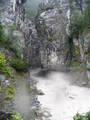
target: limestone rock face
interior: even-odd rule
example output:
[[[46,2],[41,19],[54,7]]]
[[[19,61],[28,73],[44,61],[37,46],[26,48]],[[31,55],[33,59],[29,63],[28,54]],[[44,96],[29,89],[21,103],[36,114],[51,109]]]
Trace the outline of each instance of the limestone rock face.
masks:
[[[52,66],[57,64],[59,65],[66,64],[68,62],[69,58],[69,48],[68,39],[67,30],[67,26],[69,19],[69,2],[66,0],[49,0],[45,1],[41,4],[40,5],[38,13],[36,19],[36,30],[37,28],[38,37],[40,38],[41,48],[41,63],[45,66]]]
[[[18,0],[16,2],[15,13],[16,25],[19,30],[21,30],[22,34],[23,33],[25,41],[25,48],[24,53],[25,57],[27,60],[27,61],[30,65],[31,66],[36,67],[34,66],[39,66],[40,64],[40,57],[39,50],[40,52],[39,47],[40,49],[39,45],[39,41],[37,36],[37,32],[35,28],[35,25],[26,17],[25,4],[26,1],[24,0],[25,1],[21,0],[19,3]]]
[[[29,44],[30,48],[29,46],[30,50],[30,54],[29,52],[30,56],[30,66],[35,67],[40,67],[41,60],[40,55],[40,43],[39,39],[37,35],[37,30],[35,29],[35,25],[32,24],[31,28],[30,26],[31,31],[30,40],[30,46]]]
[[[8,1],[4,0],[5,1],[1,0],[0,3],[1,4],[2,3],[1,7],[0,5],[1,11],[0,15],[1,14],[0,18],[0,22],[4,25],[8,24],[13,25],[14,21],[14,17],[13,6],[13,1],[11,0],[6,0]]]
[[[4,28],[6,36],[8,39],[8,43],[6,43],[10,46],[9,47],[11,50],[12,51],[19,57],[21,57],[24,51],[24,48],[25,46],[23,34],[18,30],[16,28],[15,21],[15,17],[14,4],[14,0],[6,0],[8,1],[4,0],[2,6],[0,6],[1,10],[1,14],[0,19],[1,24],[4,25]]]

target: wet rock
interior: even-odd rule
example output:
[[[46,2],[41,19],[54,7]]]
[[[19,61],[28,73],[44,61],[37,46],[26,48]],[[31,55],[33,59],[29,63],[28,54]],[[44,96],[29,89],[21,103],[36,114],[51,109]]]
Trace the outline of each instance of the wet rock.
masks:
[[[33,106],[40,107],[40,102],[39,102],[37,97],[35,98],[34,99],[32,103]]]
[[[37,94],[40,95],[45,95],[42,90],[37,90]]]

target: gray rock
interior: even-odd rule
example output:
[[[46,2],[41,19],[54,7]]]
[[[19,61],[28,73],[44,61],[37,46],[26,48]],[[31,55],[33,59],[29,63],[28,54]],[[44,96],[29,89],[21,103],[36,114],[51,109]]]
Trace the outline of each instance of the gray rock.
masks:
[[[42,3],[39,9],[36,19],[36,27],[38,35],[40,39],[41,47],[41,63],[45,66],[43,67],[48,67],[52,66],[56,64],[65,64],[69,59],[69,47],[67,31],[66,30],[68,22],[69,22],[68,17],[69,4],[68,1],[65,0],[61,2],[60,0],[48,0],[46,3],[46,1]]]

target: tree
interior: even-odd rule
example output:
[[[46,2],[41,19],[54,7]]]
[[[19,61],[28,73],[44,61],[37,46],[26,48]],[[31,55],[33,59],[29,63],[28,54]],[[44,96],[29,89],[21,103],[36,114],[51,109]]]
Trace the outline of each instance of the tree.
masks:
[[[85,29],[87,33],[89,31],[90,33],[90,0],[88,0],[88,2],[86,3],[88,3],[84,13],[84,19]]]
[[[70,28],[69,26],[70,31],[70,35],[74,37],[74,38],[78,38],[79,34],[82,34],[84,29],[84,17],[80,11],[75,11],[73,15],[71,17]]]
[[[85,43],[83,32],[84,34],[85,28],[84,22],[85,24],[84,20],[84,16],[81,11],[75,11],[73,15],[71,17],[70,29],[70,33],[73,38],[77,38],[79,45],[80,52],[81,58],[82,67],[84,74],[84,81],[86,85],[88,82],[87,73],[87,69],[86,65],[87,67],[86,62],[85,50],[84,41]]]

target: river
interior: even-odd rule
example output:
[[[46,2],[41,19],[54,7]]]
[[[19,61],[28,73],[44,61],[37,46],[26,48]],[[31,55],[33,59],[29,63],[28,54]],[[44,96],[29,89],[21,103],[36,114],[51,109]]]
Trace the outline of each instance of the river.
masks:
[[[73,84],[72,83],[72,82],[75,78],[68,72],[69,73],[53,71],[51,72],[46,72],[48,73],[41,75],[43,74],[38,74],[39,72],[39,70],[36,70],[31,72],[31,76],[37,81],[37,89],[42,91],[45,94],[43,95],[38,95],[38,100],[39,100],[41,105],[41,109],[43,113],[41,120],[73,120],[73,116],[78,112],[83,114],[90,110],[90,88],[86,87],[81,87],[77,85]]]

